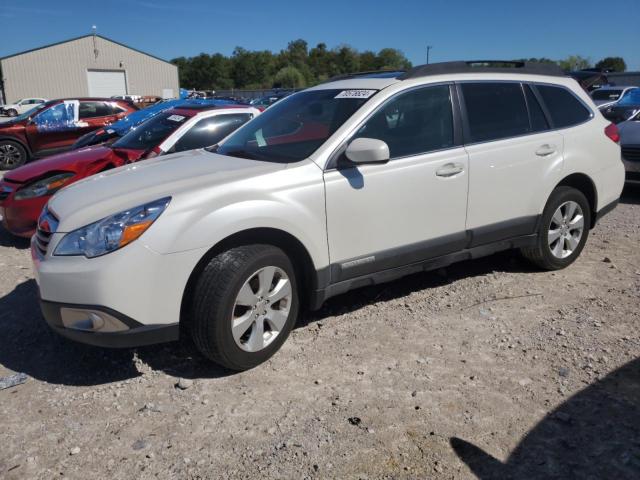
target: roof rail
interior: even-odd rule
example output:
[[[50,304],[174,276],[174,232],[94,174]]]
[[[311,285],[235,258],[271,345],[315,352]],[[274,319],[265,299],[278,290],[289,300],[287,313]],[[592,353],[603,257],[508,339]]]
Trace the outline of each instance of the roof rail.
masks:
[[[403,80],[433,75],[457,73],[518,73],[557,76],[565,76],[564,72],[558,65],[551,63],[528,62],[522,61],[484,60],[476,61],[457,61],[436,63],[417,66],[411,69],[398,77],[399,80]]]
[[[385,78],[387,76],[393,76],[393,74],[397,75],[406,74],[405,70],[371,70],[373,71],[368,71],[349,73],[337,75],[332,77],[321,83],[326,83],[360,77],[370,75],[381,75],[380,79],[381,78]]]

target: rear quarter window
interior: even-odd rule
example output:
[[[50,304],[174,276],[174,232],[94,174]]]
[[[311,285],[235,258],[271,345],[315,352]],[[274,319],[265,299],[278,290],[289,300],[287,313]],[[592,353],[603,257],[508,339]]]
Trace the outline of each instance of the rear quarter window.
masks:
[[[567,89],[560,87],[545,85],[537,85],[536,87],[544,102],[551,117],[554,128],[564,128],[576,125],[586,121],[591,117],[591,112]]]

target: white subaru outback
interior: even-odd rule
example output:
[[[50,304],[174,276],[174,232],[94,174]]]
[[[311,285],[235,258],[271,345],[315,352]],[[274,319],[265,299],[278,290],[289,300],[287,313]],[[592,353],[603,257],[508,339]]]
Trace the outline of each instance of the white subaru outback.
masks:
[[[127,347],[174,340],[187,331],[204,356],[237,371],[254,367],[273,355],[285,341],[302,307],[318,308],[325,299],[358,287],[389,281],[405,275],[515,247],[542,269],[564,269],[579,256],[596,221],[616,206],[625,180],[616,128],[605,120],[580,86],[554,67],[516,62],[499,66],[488,63],[456,62],[417,67],[409,71],[346,75],[283,99],[214,147],[156,158],[93,176],[58,192],[44,210],[31,246],[44,317],[57,332],[74,340],[101,346]]]

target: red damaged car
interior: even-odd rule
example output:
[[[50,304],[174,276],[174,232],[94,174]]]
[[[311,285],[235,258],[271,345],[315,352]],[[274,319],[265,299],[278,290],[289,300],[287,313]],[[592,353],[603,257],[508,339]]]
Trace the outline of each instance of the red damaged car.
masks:
[[[110,145],[97,145],[56,155],[24,166],[8,172],[0,182],[0,215],[4,228],[16,236],[29,237],[34,233],[39,214],[51,196],[60,189],[83,178],[132,162],[165,154],[206,147],[216,144],[240,126],[261,112],[257,108],[242,105],[217,107],[208,105],[191,105],[169,109],[151,118]]]
[[[78,98],[76,99],[61,99],[48,101],[6,122],[0,123],[0,170],[10,170],[18,167],[32,159],[42,157],[70,149],[74,142],[81,136],[118,120],[138,109],[127,101],[102,98]]]

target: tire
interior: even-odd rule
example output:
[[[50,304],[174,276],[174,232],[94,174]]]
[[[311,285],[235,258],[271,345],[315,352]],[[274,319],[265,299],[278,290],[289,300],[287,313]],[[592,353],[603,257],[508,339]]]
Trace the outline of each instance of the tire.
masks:
[[[25,164],[28,159],[28,155],[26,149],[19,143],[7,140],[0,140],[0,170],[12,170]]]
[[[193,293],[188,327],[197,348],[207,358],[229,369],[239,371],[250,369],[266,361],[281,347],[296,322],[299,308],[298,288],[294,268],[290,260],[283,251],[273,246],[256,244],[230,249],[212,258],[196,280]],[[276,299],[287,292],[286,280],[289,284],[290,295]],[[260,324],[264,332],[261,336]],[[267,280],[272,273],[271,282]]]
[[[535,246],[521,249],[523,256],[535,265],[545,270],[557,270],[565,268],[577,259],[585,245],[588,237],[591,223],[591,209],[588,201],[582,192],[572,187],[563,186],[555,189],[550,196],[544,209],[541,219]],[[583,225],[578,236],[579,225]]]
[[[10,109],[6,111],[6,112],[9,117],[14,117],[18,115],[18,114],[17,110],[13,109]]]

